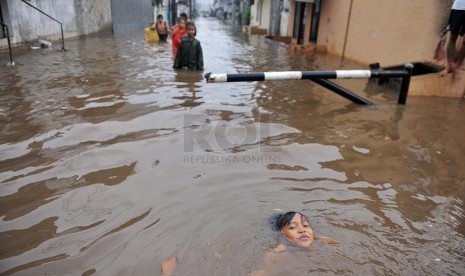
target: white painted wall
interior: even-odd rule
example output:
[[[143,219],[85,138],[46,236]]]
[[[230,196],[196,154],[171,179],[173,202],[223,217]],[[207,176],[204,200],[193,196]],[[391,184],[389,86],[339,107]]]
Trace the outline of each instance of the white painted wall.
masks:
[[[250,26],[253,26],[258,27],[264,29],[268,29],[269,27],[270,22],[271,2],[273,0],[256,0],[254,4],[255,5],[251,5],[251,19]],[[261,7],[261,12],[260,10]]]
[[[98,0],[100,1],[88,0],[31,0],[27,2],[40,9],[63,24],[64,36],[67,38],[91,33],[106,29],[110,30],[112,22],[111,17],[111,13],[110,0]],[[12,44],[36,40],[40,38],[52,40],[61,39],[61,30],[59,24],[21,1],[15,0],[6,0],[8,11],[6,22],[9,25],[10,37]]]
[[[271,5],[271,1],[273,0],[265,0],[263,1],[262,16],[262,21],[260,25],[260,28],[267,29],[269,28],[270,22]]]
[[[280,30],[280,35],[283,36],[291,36],[291,34],[288,34],[289,17],[290,15],[289,10],[287,11],[283,11],[281,15]]]

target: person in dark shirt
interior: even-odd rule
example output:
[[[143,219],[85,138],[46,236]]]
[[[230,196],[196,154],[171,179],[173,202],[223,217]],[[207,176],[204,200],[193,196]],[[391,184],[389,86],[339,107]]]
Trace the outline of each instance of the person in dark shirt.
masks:
[[[187,32],[187,36],[182,37],[181,43],[178,49],[173,66],[173,68],[178,69],[184,68],[194,70],[203,70],[203,55],[200,41],[195,38],[196,34],[196,28],[194,22],[187,22],[186,26]]]

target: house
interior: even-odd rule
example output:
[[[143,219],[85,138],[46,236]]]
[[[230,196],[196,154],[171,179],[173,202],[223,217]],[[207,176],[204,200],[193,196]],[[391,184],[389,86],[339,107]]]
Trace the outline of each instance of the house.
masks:
[[[251,8],[252,17],[250,27],[250,33],[265,34],[278,41],[286,42],[291,50],[300,51],[321,51],[365,64],[380,63],[382,67],[399,65],[411,62],[419,62],[442,66],[444,62],[434,61],[434,53],[438,43],[440,35],[446,26],[453,0],[438,1],[434,0],[321,0],[255,0]],[[453,95],[462,95],[465,87],[465,81],[452,83],[451,76],[442,79],[438,78],[440,74],[435,74],[437,81],[428,80],[430,87],[435,86],[439,90],[454,90]],[[417,86],[424,90],[427,85],[416,85],[413,80],[413,87]],[[443,84],[433,84],[439,81]]]
[[[232,10],[232,0],[214,0],[213,6],[214,8],[215,16],[220,19],[227,19],[229,14],[231,14]]]
[[[266,30],[267,35],[274,36],[291,37],[295,45],[317,45],[324,46],[329,53],[367,64],[377,61],[383,64],[395,64],[413,60],[431,60],[442,29],[446,23],[450,12],[450,8],[453,0],[442,1],[430,0],[392,0],[388,1],[378,0],[255,0],[251,8],[252,15],[251,26]]]

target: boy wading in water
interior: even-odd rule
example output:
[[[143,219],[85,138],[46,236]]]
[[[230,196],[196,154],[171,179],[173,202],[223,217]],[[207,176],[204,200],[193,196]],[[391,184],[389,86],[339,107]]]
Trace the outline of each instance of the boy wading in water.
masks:
[[[160,41],[165,42],[167,41],[168,33],[170,32],[170,28],[166,22],[165,22],[163,17],[162,15],[158,15],[157,17],[157,21],[151,28],[155,30],[158,34]]]
[[[194,22],[187,22],[186,26],[187,32],[187,36],[182,37],[181,43],[178,49],[173,66],[173,68],[178,69],[184,68],[194,70],[203,70],[203,55],[201,46],[200,41],[195,38],[196,34],[196,28]]]

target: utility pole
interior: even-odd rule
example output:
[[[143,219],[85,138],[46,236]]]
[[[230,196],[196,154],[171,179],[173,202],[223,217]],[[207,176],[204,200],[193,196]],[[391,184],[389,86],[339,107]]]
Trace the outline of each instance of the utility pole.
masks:
[[[196,0],[191,0],[193,3],[193,7],[192,9],[194,19],[197,15],[197,7]]]
[[[176,0],[171,0],[171,21],[170,23],[173,27],[176,23],[177,13]]]
[[[233,0],[232,3],[232,23],[235,25],[237,22],[237,5],[236,0]]]

